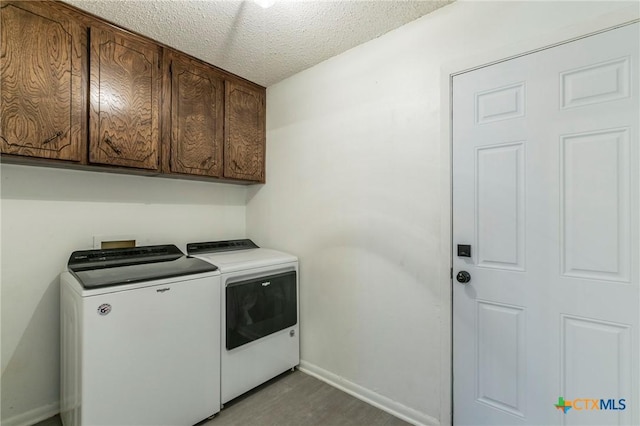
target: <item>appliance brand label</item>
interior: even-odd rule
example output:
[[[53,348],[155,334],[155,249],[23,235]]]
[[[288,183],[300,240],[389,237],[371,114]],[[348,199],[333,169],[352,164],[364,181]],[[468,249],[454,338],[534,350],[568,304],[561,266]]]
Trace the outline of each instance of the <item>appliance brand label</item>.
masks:
[[[104,316],[110,313],[112,308],[113,307],[109,304],[105,303],[106,304],[101,304],[97,309],[98,314]]]

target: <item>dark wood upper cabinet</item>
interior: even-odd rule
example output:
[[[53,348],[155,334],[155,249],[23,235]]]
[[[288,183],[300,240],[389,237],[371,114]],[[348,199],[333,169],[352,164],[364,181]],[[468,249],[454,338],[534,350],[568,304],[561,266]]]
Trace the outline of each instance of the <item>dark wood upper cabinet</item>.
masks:
[[[0,2],[1,53],[0,58],[0,153],[62,160],[81,161],[86,153],[86,91],[83,82],[83,74],[86,70],[86,32],[74,19],[53,6],[24,1],[24,2]]]
[[[222,176],[224,109],[224,77],[214,68],[191,59],[185,55],[165,49],[165,63],[168,68],[168,81],[169,87],[165,89],[165,139],[170,139],[164,146],[165,150],[169,155],[169,172],[195,175],[217,177]],[[168,118],[166,112],[169,108]]]
[[[222,70],[142,36],[126,31],[62,2],[47,0],[0,0],[0,150],[2,161],[65,167],[101,166],[101,170],[146,174],[164,173],[178,177],[213,178],[240,183],[265,182],[265,89]]]
[[[160,92],[159,46],[125,32],[109,27],[96,26],[90,28],[90,142],[89,159],[91,163],[159,170],[160,124],[159,108]]]
[[[224,156],[224,177],[249,181],[265,182],[265,89],[238,81],[226,80],[225,85],[225,133]]]

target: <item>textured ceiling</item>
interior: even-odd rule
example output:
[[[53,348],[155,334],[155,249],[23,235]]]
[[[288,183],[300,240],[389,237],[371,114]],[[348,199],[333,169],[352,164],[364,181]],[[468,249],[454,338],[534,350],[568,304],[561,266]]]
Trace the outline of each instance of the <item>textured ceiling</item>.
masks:
[[[63,0],[66,2],[134,31],[173,47],[261,85],[268,86],[364,42],[368,41],[452,2],[450,1],[405,0],[369,1],[303,1],[279,0],[270,8],[264,9],[252,1],[212,0]]]

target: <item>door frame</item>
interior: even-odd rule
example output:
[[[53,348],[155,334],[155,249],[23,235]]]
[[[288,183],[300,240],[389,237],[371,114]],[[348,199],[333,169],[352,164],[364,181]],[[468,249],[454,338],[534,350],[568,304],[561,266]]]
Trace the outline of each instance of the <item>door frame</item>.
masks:
[[[636,3],[622,9],[602,15],[596,18],[550,32],[537,38],[481,52],[442,64],[440,72],[440,111],[447,111],[440,117],[440,162],[443,166],[440,172],[440,192],[442,196],[440,216],[441,220],[440,235],[441,245],[439,249],[439,280],[442,300],[441,331],[440,344],[441,348],[440,407],[440,424],[453,424],[453,279],[452,275],[453,255],[453,210],[452,193],[453,159],[452,155],[453,145],[452,133],[453,123],[452,99],[453,93],[453,76],[523,56],[627,25],[640,22],[640,8]]]

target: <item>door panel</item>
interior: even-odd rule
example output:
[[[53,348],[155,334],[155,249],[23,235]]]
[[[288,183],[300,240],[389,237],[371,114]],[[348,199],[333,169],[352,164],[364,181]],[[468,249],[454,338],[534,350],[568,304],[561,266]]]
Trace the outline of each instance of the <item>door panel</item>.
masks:
[[[524,270],[524,249],[525,245],[524,212],[525,187],[524,182],[524,143],[518,143],[477,148],[475,163],[477,185],[475,189],[476,210],[477,214],[475,221],[484,225],[477,228],[477,242],[478,266],[500,269]]]
[[[222,174],[224,103],[224,79],[211,67],[206,67],[189,60],[177,54],[172,54],[169,59],[171,63],[171,151],[170,167],[172,172],[218,177]]]
[[[477,400],[493,408],[521,417],[524,411],[524,382],[518,379],[524,375],[525,359],[525,340],[524,336],[525,312],[521,307],[478,301],[477,306],[477,367]]]
[[[472,276],[469,284],[454,283],[454,423],[459,424],[498,424],[521,425],[552,424],[640,424],[639,314],[640,310],[639,271],[639,130],[638,59],[639,24],[634,24],[453,77],[453,243],[472,245],[471,257],[454,257],[454,275],[465,269]],[[582,399],[604,400],[603,410],[581,407]],[[566,412],[555,407],[559,397],[577,404]],[[626,400],[625,409],[612,409],[611,403]]]
[[[226,80],[225,91],[225,134],[224,157],[224,176],[228,178],[264,182],[265,152],[265,95],[263,90]]]
[[[629,128],[609,130],[562,136],[561,141],[561,221],[563,241],[561,250],[563,275],[568,276],[626,282],[629,280],[630,231],[629,202]],[[594,198],[600,202],[594,203]]]
[[[630,326],[566,315],[562,315],[561,379],[567,395],[604,395],[631,394],[632,373],[630,359],[631,330]],[[626,409],[599,413],[595,417],[576,412],[582,407],[578,404],[572,416],[565,419],[565,424],[580,425],[624,424],[629,423],[630,417]],[[606,368],[594,368],[594,365],[606,366]],[[634,404],[635,401],[628,400],[624,403]]]
[[[475,96],[476,100],[476,124],[482,124],[524,116],[525,98],[525,88],[524,83],[518,83],[509,86],[492,89],[479,93]]]
[[[143,42],[119,30],[94,27],[91,31],[91,55],[90,59],[91,81],[91,105],[90,162],[95,163],[158,170],[159,160],[159,105],[160,87],[158,46]]]
[[[561,84],[562,108],[569,108],[626,98],[630,95],[629,68],[629,58],[618,59],[561,73]]]
[[[2,153],[62,160],[81,161],[83,152],[85,121],[83,117],[85,93],[82,83],[82,75],[86,58],[86,35],[77,22],[56,9],[33,2],[3,2],[1,10],[1,37],[0,92],[2,96],[0,103],[0,140]]]

